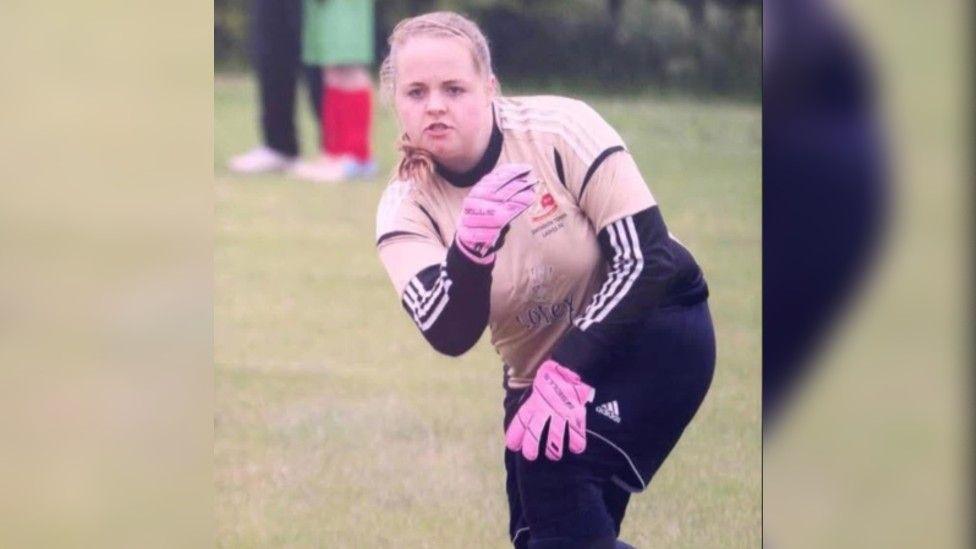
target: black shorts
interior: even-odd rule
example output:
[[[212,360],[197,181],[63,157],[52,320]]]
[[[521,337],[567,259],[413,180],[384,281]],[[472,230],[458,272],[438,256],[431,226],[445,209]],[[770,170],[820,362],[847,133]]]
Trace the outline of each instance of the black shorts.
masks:
[[[710,385],[715,365],[715,338],[707,301],[691,306],[676,306],[657,309],[630,334],[627,345],[615,351],[602,366],[595,387],[595,399],[587,408],[587,449],[579,456],[567,451],[559,462],[550,462],[543,454],[534,462],[528,462],[518,453],[506,451],[507,485],[511,515],[510,536],[527,536],[529,524],[550,516],[576,516],[580,528],[606,528],[584,524],[610,521],[617,534],[630,493],[644,490],[698,409]],[[505,427],[513,417],[527,390],[507,390],[505,401]],[[602,500],[603,511],[582,508]]]

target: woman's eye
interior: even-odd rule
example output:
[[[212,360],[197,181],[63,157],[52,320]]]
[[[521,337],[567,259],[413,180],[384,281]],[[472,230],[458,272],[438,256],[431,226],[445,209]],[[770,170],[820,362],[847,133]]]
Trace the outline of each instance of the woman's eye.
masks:
[[[453,86],[448,89],[448,92],[452,95],[460,95],[464,91],[462,87]]]
[[[407,94],[409,97],[417,99],[418,98],[422,97],[423,93],[422,89],[416,88],[408,91]]]

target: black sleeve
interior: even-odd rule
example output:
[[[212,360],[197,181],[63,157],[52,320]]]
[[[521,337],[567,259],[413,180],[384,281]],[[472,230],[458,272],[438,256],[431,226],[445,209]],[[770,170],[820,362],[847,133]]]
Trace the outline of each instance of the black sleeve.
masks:
[[[578,372],[585,381],[592,384],[596,373],[594,366],[613,346],[621,344],[629,328],[642,319],[654,308],[662,305],[698,303],[707,297],[707,288],[700,269],[689,252],[669,235],[658,207],[654,206],[609,224],[599,233],[598,238],[602,253],[609,263],[607,278],[580,316],[576,317],[571,328],[555,347],[551,357],[559,363]]]
[[[407,283],[402,296],[402,304],[429,343],[439,352],[452,356],[459,356],[474,346],[487,326],[490,307],[491,274],[493,265],[479,265],[467,258],[454,243],[449,247],[445,262],[425,268]]]

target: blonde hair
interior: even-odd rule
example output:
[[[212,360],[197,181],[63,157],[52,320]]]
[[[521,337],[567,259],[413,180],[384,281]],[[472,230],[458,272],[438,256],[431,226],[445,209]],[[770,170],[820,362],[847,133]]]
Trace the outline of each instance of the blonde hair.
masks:
[[[379,74],[381,97],[387,104],[391,104],[394,96],[396,71],[395,59],[399,49],[410,37],[422,36],[457,38],[468,43],[477,71],[487,77],[493,76],[491,55],[487,39],[474,22],[457,13],[445,11],[439,11],[401,20],[395,27],[388,38],[389,53],[380,66]],[[434,160],[431,154],[423,148],[410,144],[408,137],[405,133],[398,138],[396,146],[401,156],[396,168],[396,176],[402,180],[412,179],[422,183],[428,182],[434,170]]]

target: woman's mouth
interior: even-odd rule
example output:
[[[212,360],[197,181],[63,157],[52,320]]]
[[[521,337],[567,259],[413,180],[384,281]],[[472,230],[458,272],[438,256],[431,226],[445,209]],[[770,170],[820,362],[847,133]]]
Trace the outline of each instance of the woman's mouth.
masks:
[[[428,126],[425,130],[426,133],[432,137],[438,137],[442,136],[446,134],[450,128],[446,124],[440,123],[433,123]]]

